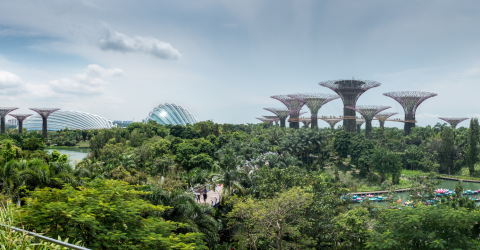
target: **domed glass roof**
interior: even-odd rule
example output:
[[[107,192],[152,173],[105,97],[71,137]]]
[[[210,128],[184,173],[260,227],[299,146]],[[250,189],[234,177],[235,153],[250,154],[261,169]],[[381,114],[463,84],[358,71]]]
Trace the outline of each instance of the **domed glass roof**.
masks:
[[[154,108],[152,112],[150,112],[148,116],[145,120],[146,123],[150,120],[154,120],[159,123],[163,125],[169,124],[176,125],[185,125],[188,123],[193,125],[199,121],[186,109],[180,106],[173,103],[170,104],[166,103],[165,104],[161,104],[157,107]]]
[[[110,128],[114,126],[111,120],[96,115],[79,111],[75,111],[59,110],[49,115],[47,119],[47,131],[55,131],[67,128],[72,130],[77,129],[85,130],[86,129],[99,129]],[[29,131],[36,130],[42,130],[42,119],[39,114],[34,114],[36,115],[31,116],[24,121],[23,127]]]

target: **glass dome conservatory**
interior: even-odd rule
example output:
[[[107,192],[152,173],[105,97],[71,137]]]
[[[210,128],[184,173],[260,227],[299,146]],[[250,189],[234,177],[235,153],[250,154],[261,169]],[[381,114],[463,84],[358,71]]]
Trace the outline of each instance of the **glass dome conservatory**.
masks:
[[[83,130],[90,129],[98,129],[111,128],[114,126],[111,120],[96,115],[79,111],[74,111],[60,110],[51,114],[47,119],[47,131],[55,131],[67,128],[72,130],[79,129]],[[42,119],[39,114],[34,114],[36,115],[31,116],[24,121],[23,127],[29,131],[42,130]]]
[[[145,121],[146,122],[153,120],[163,125],[169,124],[176,125],[185,125],[188,123],[193,125],[199,121],[186,109],[180,106],[173,103],[170,104],[166,103],[165,104],[161,104],[153,109],[149,114]]]

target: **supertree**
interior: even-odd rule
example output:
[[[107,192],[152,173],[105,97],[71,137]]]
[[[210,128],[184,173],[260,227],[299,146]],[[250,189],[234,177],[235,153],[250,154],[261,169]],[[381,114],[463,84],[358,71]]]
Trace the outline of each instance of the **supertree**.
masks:
[[[365,129],[367,138],[371,139],[372,121],[375,115],[391,107],[387,106],[367,105],[357,105],[356,107],[348,106],[346,108],[356,111],[362,115],[365,120],[366,125]]]
[[[340,98],[338,95],[325,94],[321,93],[311,93],[307,94],[299,94],[287,95],[289,96],[305,102],[305,105],[310,109],[311,115],[311,128],[313,129],[318,127],[318,122],[317,117],[319,109],[325,104],[333,100]]]
[[[392,92],[384,93],[383,95],[390,97],[397,101],[403,107],[405,114],[404,132],[406,136],[411,133],[411,128],[415,127],[415,116],[418,106],[426,100],[432,97],[437,96],[437,94],[428,92],[410,91],[402,91],[400,92]]]
[[[332,80],[318,83],[320,85],[329,88],[337,93],[341,97],[344,104],[344,117],[351,117],[355,116],[355,111],[345,107],[350,106],[355,107],[358,99],[363,93],[372,88],[380,86],[381,84],[375,81],[367,80],[353,80]],[[344,119],[343,122],[345,128],[347,132],[355,132],[355,120],[351,119]]]
[[[467,120],[468,119],[470,118],[461,118],[453,117],[451,118],[439,117],[439,119],[443,120],[450,124],[453,129],[456,129],[456,126],[463,121]]]
[[[274,120],[265,118],[255,118],[263,122],[264,123],[268,124],[272,124]]]
[[[305,119],[301,119],[301,120],[304,125],[304,127],[308,128],[310,125],[312,120],[307,118],[303,118]],[[313,122],[312,125],[313,127]]]
[[[361,120],[356,120],[356,125],[357,133],[360,133],[361,131],[361,127],[365,122],[365,120],[363,119]]]
[[[19,109],[15,107],[0,107],[0,111],[1,125],[1,132],[2,134],[5,133],[5,119],[6,115],[14,110]]]
[[[334,129],[335,125],[339,122],[343,120],[344,119],[331,119],[321,118],[319,119],[323,120],[329,124],[331,129]]]
[[[19,134],[23,134],[23,121],[28,117],[32,115],[33,114],[11,114],[9,115],[16,118],[18,122],[18,126]]]
[[[285,127],[286,119],[290,114],[292,112],[288,109],[282,108],[264,108],[264,109],[269,111],[277,115],[280,121],[280,127]]]
[[[61,110],[58,108],[29,108],[32,110],[38,113],[42,118],[42,134],[44,138],[47,138],[48,134],[47,133],[47,119],[49,115],[56,111]]]
[[[385,121],[390,117],[399,113],[395,112],[385,112],[383,113],[379,113],[374,116],[378,119],[378,120],[380,124],[381,129],[383,130],[384,128]]]
[[[275,125],[278,125],[278,121],[279,119],[277,115],[273,116],[261,116],[267,119],[269,119],[273,122],[271,123],[275,122]]]
[[[275,96],[271,96],[271,98],[278,100],[284,104],[291,112],[290,114],[290,118],[294,120],[293,121],[289,123],[289,127],[296,129],[300,128],[299,127],[299,123],[298,119],[300,115],[299,114],[300,111],[305,103],[305,101],[290,97],[291,96],[285,95],[273,95]]]

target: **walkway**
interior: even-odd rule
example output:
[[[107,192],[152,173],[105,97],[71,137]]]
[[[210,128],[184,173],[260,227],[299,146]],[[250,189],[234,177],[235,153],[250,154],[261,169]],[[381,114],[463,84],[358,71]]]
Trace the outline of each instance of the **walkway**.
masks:
[[[215,189],[215,191],[211,190],[207,191],[207,198],[206,203],[210,204],[211,206],[216,207],[219,205],[220,201],[221,193],[223,189],[223,186],[217,186]],[[203,196],[201,196],[201,203],[204,203],[203,198]]]

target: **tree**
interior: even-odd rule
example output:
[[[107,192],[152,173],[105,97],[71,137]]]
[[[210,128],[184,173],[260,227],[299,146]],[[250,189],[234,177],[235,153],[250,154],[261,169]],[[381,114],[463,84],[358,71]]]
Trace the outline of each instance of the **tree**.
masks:
[[[262,239],[267,241],[270,248],[278,249],[305,248],[314,242],[311,238],[301,233],[301,229],[308,227],[312,224],[308,222],[304,215],[307,208],[312,202],[313,198],[312,194],[306,192],[302,189],[297,187],[282,193],[270,199],[263,199],[259,200],[248,198],[244,201],[235,203],[232,211],[226,215],[229,220],[229,225],[233,227],[242,226],[246,230],[238,230],[234,237],[239,241],[239,245],[244,246],[250,246],[257,250],[258,239]]]
[[[451,207],[440,207],[420,205],[414,208],[407,207],[400,209],[383,209],[374,228],[373,234],[366,246],[369,249],[470,249],[480,249],[478,242],[478,227],[477,223],[480,218],[480,211],[470,211],[465,208],[452,209]]]
[[[447,126],[443,128],[441,136],[442,140],[442,151],[444,163],[448,170],[448,175],[452,174],[451,173],[451,168],[453,167],[453,163],[454,145],[454,136],[453,132],[451,128]]]
[[[337,240],[338,244],[343,248],[347,249],[357,249],[362,248],[363,244],[367,241],[370,235],[370,224],[372,223],[372,219],[369,218],[370,215],[368,210],[362,207],[357,207],[345,213],[339,215],[335,222],[335,228]]]
[[[479,125],[478,120],[479,119],[475,118],[470,120],[470,127],[468,132],[467,149],[466,156],[466,160],[469,170],[470,176],[473,176],[475,170],[474,167],[477,162],[478,162],[479,158],[479,150],[478,146],[479,134]]]
[[[373,154],[371,159],[374,170],[379,173],[381,178],[381,183],[386,179],[386,175],[390,173],[392,174],[392,183],[398,183],[399,173],[400,173],[402,164],[400,156],[396,153],[390,151],[386,149],[381,148],[376,150]]]
[[[341,157],[346,158],[350,148],[352,134],[343,130],[339,130],[341,131],[337,131],[333,139],[333,146],[335,150]]]
[[[59,238],[80,239],[87,247],[95,249],[189,249],[193,248],[206,249],[201,233],[176,234],[175,231],[187,225],[165,220],[155,215],[161,215],[168,207],[160,205],[153,205],[139,198],[149,193],[140,191],[124,182],[112,180],[100,180],[96,179],[77,190],[68,184],[62,189],[44,188],[29,192],[29,196],[26,200],[26,206],[22,206],[19,216],[27,230],[34,230],[45,233],[48,237]]]

